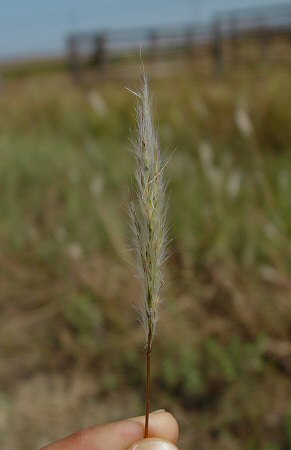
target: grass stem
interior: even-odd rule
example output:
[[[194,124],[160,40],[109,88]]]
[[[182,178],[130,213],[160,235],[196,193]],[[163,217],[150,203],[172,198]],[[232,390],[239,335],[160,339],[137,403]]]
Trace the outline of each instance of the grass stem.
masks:
[[[148,333],[147,345],[146,366],[146,391],[145,412],[145,425],[144,438],[148,438],[149,416],[150,412],[151,388],[151,360],[152,344],[151,346],[152,338],[152,332],[150,329]]]

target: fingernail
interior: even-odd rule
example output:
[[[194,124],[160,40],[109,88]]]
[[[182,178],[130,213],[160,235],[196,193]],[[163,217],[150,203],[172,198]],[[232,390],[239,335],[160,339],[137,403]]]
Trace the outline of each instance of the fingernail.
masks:
[[[166,412],[166,410],[164,409],[161,409],[157,410],[153,412],[151,412],[151,416],[152,415],[160,413]]]
[[[151,439],[145,439],[135,444],[132,448],[132,450],[178,450],[178,448],[173,444],[167,441],[158,439],[154,439],[150,438]]]

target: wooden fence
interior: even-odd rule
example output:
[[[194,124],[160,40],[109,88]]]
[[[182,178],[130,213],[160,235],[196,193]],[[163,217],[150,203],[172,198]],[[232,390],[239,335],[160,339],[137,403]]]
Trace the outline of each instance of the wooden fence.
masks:
[[[212,70],[218,75],[230,66],[237,67],[242,65],[271,62],[272,63],[282,62],[291,64],[291,5],[287,4],[275,7],[246,9],[227,12],[217,15],[210,24],[196,24],[145,29],[133,28],[127,30],[78,33],[72,33],[67,39],[68,59],[69,67],[75,77],[80,77],[83,68],[93,67],[103,74],[114,61],[121,61],[128,63],[138,56],[142,50],[142,57],[153,61],[172,60],[186,56],[188,60],[197,65],[207,61],[212,66]]]

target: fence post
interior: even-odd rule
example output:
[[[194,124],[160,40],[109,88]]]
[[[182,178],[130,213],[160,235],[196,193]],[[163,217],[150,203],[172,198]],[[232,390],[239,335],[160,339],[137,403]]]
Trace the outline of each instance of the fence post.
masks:
[[[259,39],[261,54],[261,56],[263,63],[267,62],[269,56],[268,52],[270,43],[270,33],[267,28],[265,24],[265,20],[264,16],[263,16],[258,19],[259,26],[258,27],[259,35]]]
[[[193,29],[191,28],[187,28],[185,32],[185,46],[186,52],[192,59],[192,55],[193,57],[195,53],[195,34]]]
[[[69,69],[74,77],[77,79],[79,78],[79,69],[80,69],[79,65],[78,52],[77,37],[72,35],[68,38],[67,42],[68,56],[68,61]]]
[[[212,38],[212,48],[211,48],[214,61],[214,75],[218,77],[222,74],[224,66],[223,43],[222,29],[221,22],[218,18],[216,18],[213,23]]]
[[[99,71],[100,70],[104,69],[106,61],[107,52],[106,45],[106,34],[102,33],[96,36],[94,44],[94,59],[93,57],[94,63]]]
[[[157,58],[158,54],[158,34],[156,31],[152,30],[149,33],[148,37],[149,45],[149,56],[153,58],[153,59]]]
[[[240,47],[239,49],[240,44],[239,37],[240,39],[239,32],[239,23],[238,19],[234,14],[230,19],[230,34],[231,42],[232,62],[234,66],[238,65],[240,57]]]

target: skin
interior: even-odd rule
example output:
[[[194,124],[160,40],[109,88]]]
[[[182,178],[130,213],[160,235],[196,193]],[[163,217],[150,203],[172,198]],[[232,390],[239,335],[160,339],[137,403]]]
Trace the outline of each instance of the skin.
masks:
[[[151,449],[165,448],[170,450],[178,448],[173,444],[177,443],[178,437],[178,426],[176,421],[172,415],[164,411],[158,411],[150,414],[149,429],[149,437],[154,439],[143,440],[145,417],[139,417],[128,419],[113,423],[86,428],[73,434],[66,438],[45,447],[41,450],[118,450]]]

